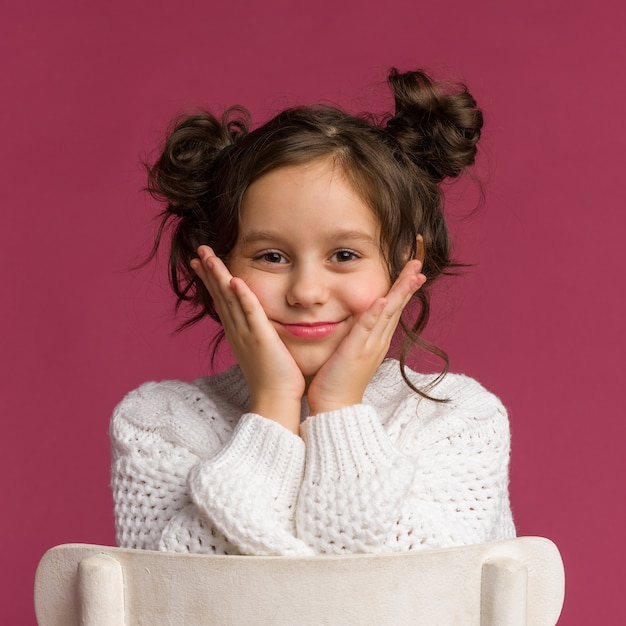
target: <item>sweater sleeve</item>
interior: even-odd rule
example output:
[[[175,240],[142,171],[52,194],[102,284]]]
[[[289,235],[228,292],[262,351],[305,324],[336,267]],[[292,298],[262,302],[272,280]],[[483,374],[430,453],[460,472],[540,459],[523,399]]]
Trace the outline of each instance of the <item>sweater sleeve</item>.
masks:
[[[208,405],[198,409],[199,391],[188,383],[149,383],[130,393],[115,410],[111,424],[112,460],[112,482],[118,545],[125,547],[182,551],[254,554],[275,554],[310,553],[310,549],[295,539],[295,506],[304,467],[304,444],[302,440],[277,424],[258,415],[244,414],[233,431]]]
[[[297,512],[298,535],[319,553],[380,552],[444,547],[482,542],[514,535],[508,500],[508,475],[509,435],[506,414],[499,401],[490,395],[490,407],[473,415],[471,403],[460,411],[447,407],[431,420],[419,420],[414,402],[402,408],[416,414],[393,441],[373,407],[361,404],[310,417],[303,426],[303,435],[307,444],[307,464]]]
[[[164,530],[174,517],[187,507],[190,501],[187,485],[188,472],[203,452],[219,446],[219,439],[198,423],[198,416],[188,408],[180,391],[184,388],[182,383],[167,382],[163,383],[147,383],[128,394],[114,410],[110,426],[111,450],[111,483],[113,496],[117,544],[122,547],[157,550]]]
[[[231,440],[213,456],[195,465],[189,475],[189,484],[193,501],[228,539],[236,545],[243,554],[268,555],[311,555],[314,551],[295,536],[295,509],[304,470],[305,451],[302,439],[275,422],[250,412],[242,417]]]

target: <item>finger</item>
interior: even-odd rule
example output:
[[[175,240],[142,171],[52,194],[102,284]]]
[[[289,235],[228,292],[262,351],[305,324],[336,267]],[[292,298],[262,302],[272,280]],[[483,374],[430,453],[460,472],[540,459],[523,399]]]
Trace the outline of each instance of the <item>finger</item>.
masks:
[[[360,327],[361,328],[368,333],[371,333],[374,329],[384,310],[388,303],[386,299],[381,297],[374,301],[370,306],[359,318],[355,326],[355,330]]]
[[[192,267],[201,279],[212,297],[216,310],[226,331],[233,325],[239,333],[247,328],[246,317],[242,310],[238,296],[234,292],[231,285],[233,276],[220,258],[215,256],[212,249],[208,246],[202,246],[198,249],[199,259],[192,261]]]
[[[426,277],[420,272],[422,264],[418,261],[410,261],[403,269],[398,277],[384,298],[384,306],[380,305],[380,299],[374,303],[367,312],[367,316],[369,323],[374,328],[373,324],[381,322],[385,324],[391,321],[397,322],[402,312],[414,294],[426,281]]]
[[[402,312],[415,292],[425,283],[426,279],[424,275],[420,273],[421,265],[418,260],[407,264],[385,297],[375,300],[367,311],[361,315],[351,334],[356,342],[377,342],[386,346],[389,344],[399,322]]]
[[[214,256],[209,255],[206,251],[199,249],[199,258],[194,259],[190,262],[190,266],[201,280],[208,291],[218,312],[222,308],[224,303],[223,290],[228,286],[228,280],[224,280],[224,284],[220,284],[219,275],[215,269],[215,265],[213,261]]]
[[[246,283],[240,278],[233,278],[231,281],[231,289],[237,298],[243,315],[245,316],[246,323],[250,331],[256,334],[260,337],[278,337],[278,336],[273,326],[270,322],[260,302],[254,293]]]
[[[401,300],[412,296],[426,281],[426,277],[422,272],[422,264],[416,260],[408,262],[404,267],[391,287],[387,296],[390,300],[399,296]]]
[[[413,295],[426,281],[425,275],[421,273],[422,264],[417,260],[412,260],[407,263],[390,289],[386,297],[389,303],[392,308],[399,307],[403,309]]]
[[[199,258],[212,257],[217,257],[211,246],[207,245],[202,245],[198,247],[197,252]]]
[[[211,282],[210,272],[213,268],[213,263],[212,259],[216,258],[212,250],[209,246],[200,246],[197,251],[198,257],[191,260],[190,262],[190,266],[193,270],[202,280],[207,288],[210,289],[210,285],[206,283]]]
[[[198,252],[203,255],[207,287],[214,299],[218,313],[227,333],[232,325],[235,332],[241,335],[248,332],[263,333],[265,337],[272,336],[276,334],[255,294],[241,278],[233,277],[223,261],[214,255],[210,247],[206,246]]]

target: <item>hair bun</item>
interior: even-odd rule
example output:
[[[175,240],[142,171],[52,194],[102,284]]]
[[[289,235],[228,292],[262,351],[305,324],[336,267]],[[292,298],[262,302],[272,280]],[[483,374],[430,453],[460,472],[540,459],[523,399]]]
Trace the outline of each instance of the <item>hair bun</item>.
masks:
[[[221,121],[208,112],[184,117],[175,122],[170,132],[160,158],[149,170],[148,191],[154,196],[167,202],[167,210],[172,214],[183,217],[190,213],[210,187],[211,183],[210,173],[223,152],[248,132],[249,118],[247,111],[240,107],[232,107],[224,112]]]
[[[400,73],[393,67],[388,78],[395,100],[395,115],[388,120],[386,129],[405,154],[418,166],[429,173],[437,183],[447,177],[456,177],[475,160],[476,148],[483,122],[482,114],[464,84],[450,87],[435,83],[422,71]]]

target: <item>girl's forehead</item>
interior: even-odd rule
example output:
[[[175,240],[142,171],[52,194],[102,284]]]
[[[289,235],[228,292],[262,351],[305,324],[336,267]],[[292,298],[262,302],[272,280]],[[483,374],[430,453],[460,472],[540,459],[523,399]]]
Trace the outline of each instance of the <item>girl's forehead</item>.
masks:
[[[377,241],[379,237],[379,225],[377,217],[356,192],[338,167],[328,161],[317,161],[303,165],[287,166],[275,169],[256,180],[248,189],[243,199],[240,216],[240,239],[247,241],[275,238],[297,238],[305,242],[309,238],[329,240],[338,238]]]
[[[300,217],[313,216],[323,221],[344,222],[355,221],[361,223],[368,223],[375,228],[377,224],[377,219],[373,212],[356,191],[339,166],[329,160],[319,160],[309,163],[285,166],[273,170],[254,181],[248,188],[243,197],[241,212],[241,222],[259,222],[264,220],[293,219],[296,215]]]

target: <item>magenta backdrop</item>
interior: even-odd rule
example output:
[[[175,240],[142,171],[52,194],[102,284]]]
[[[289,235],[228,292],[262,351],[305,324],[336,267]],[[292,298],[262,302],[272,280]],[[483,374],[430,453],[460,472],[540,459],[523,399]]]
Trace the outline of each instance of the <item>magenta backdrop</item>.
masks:
[[[1,622],[8,625],[34,624],[31,583],[38,559],[48,547],[65,542],[113,543],[107,429],[110,412],[126,391],[148,379],[196,377],[208,370],[206,327],[176,337],[162,267],[129,274],[127,270],[147,249],[155,206],[140,192],[144,177],[137,160],[155,147],[170,116],[200,103],[218,109],[237,102],[249,106],[258,121],[287,104],[326,100],[357,110],[381,105],[386,68],[426,67],[439,76],[466,79],[485,109],[487,123],[479,172],[488,185],[484,208],[464,218],[477,196],[470,186],[465,202],[451,204],[458,256],[476,266],[441,290],[432,336],[451,353],[453,369],[473,375],[503,398],[510,411],[513,431],[512,500],[519,534],[550,536],[562,550],[567,572],[567,597],[560,625],[624,624],[624,403],[616,391],[624,385],[624,144],[626,3],[618,1],[530,0],[520,2],[449,0],[421,4],[418,0],[291,2],[116,0],[93,2],[35,0],[3,3],[0,16],[1,88],[2,331],[3,479]]]

